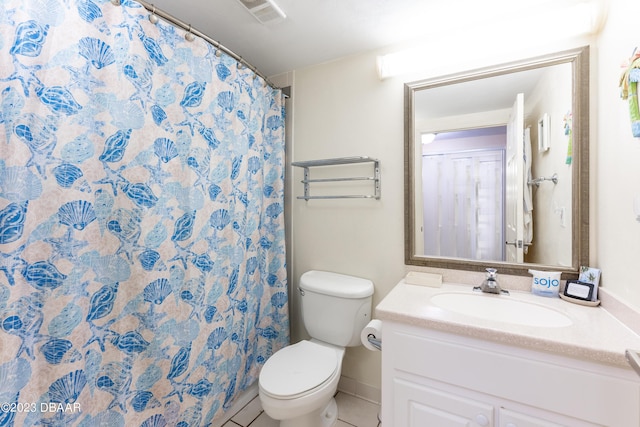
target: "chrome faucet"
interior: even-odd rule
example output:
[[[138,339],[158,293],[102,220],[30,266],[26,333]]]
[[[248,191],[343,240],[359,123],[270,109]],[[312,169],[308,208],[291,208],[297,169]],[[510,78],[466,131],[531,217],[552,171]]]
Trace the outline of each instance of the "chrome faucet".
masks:
[[[486,268],[487,276],[480,286],[474,288],[474,290],[479,290],[484,293],[503,294],[509,294],[508,290],[503,290],[499,285],[497,279],[497,270],[493,268]]]

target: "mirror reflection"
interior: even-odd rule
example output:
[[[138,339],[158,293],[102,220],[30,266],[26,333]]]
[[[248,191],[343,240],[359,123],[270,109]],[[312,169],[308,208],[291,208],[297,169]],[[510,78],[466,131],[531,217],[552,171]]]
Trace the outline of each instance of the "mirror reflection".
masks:
[[[525,273],[529,265],[548,266],[569,273],[576,272],[581,261],[585,261],[588,229],[583,226],[588,214],[585,200],[589,182],[583,182],[588,163],[587,153],[587,102],[588,67],[585,63],[586,49],[579,50],[485,70],[409,84],[406,88],[406,128],[407,246],[406,263],[457,268],[480,269],[493,265],[506,266],[514,273]]]

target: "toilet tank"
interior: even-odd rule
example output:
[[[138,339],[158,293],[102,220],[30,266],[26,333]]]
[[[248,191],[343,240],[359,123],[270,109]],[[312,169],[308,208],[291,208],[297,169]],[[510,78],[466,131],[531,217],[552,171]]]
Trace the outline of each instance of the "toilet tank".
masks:
[[[372,296],[374,291],[374,285],[370,280],[331,272],[313,270],[305,273],[301,277],[299,287],[301,295],[301,310],[305,327],[312,338],[341,347],[361,345],[360,334],[362,330],[371,319]]]

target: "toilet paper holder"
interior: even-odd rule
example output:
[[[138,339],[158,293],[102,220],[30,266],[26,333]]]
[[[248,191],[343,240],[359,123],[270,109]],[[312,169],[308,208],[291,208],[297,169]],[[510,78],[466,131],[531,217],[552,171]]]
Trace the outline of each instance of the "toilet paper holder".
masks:
[[[371,334],[370,333],[367,337],[368,342],[372,345],[378,350],[382,350],[382,344],[381,340],[376,338],[375,335]]]
[[[377,319],[372,319],[362,330],[360,334],[360,339],[365,348],[372,351],[382,351],[382,321]]]

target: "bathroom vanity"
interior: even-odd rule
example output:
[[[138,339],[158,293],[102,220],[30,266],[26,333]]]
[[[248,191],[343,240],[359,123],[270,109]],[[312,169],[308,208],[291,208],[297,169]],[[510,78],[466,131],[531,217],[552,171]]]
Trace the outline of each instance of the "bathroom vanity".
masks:
[[[589,426],[636,427],[640,425],[640,379],[627,364],[624,354],[626,348],[640,349],[640,338],[601,307],[585,307],[554,298],[539,297],[525,292],[511,291],[510,296],[475,293],[469,285],[444,284],[440,289],[400,283],[376,307],[376,316],[383,321],[382,382],[382,425],[398,427],[431,426],[497,426],[504,427]]]

